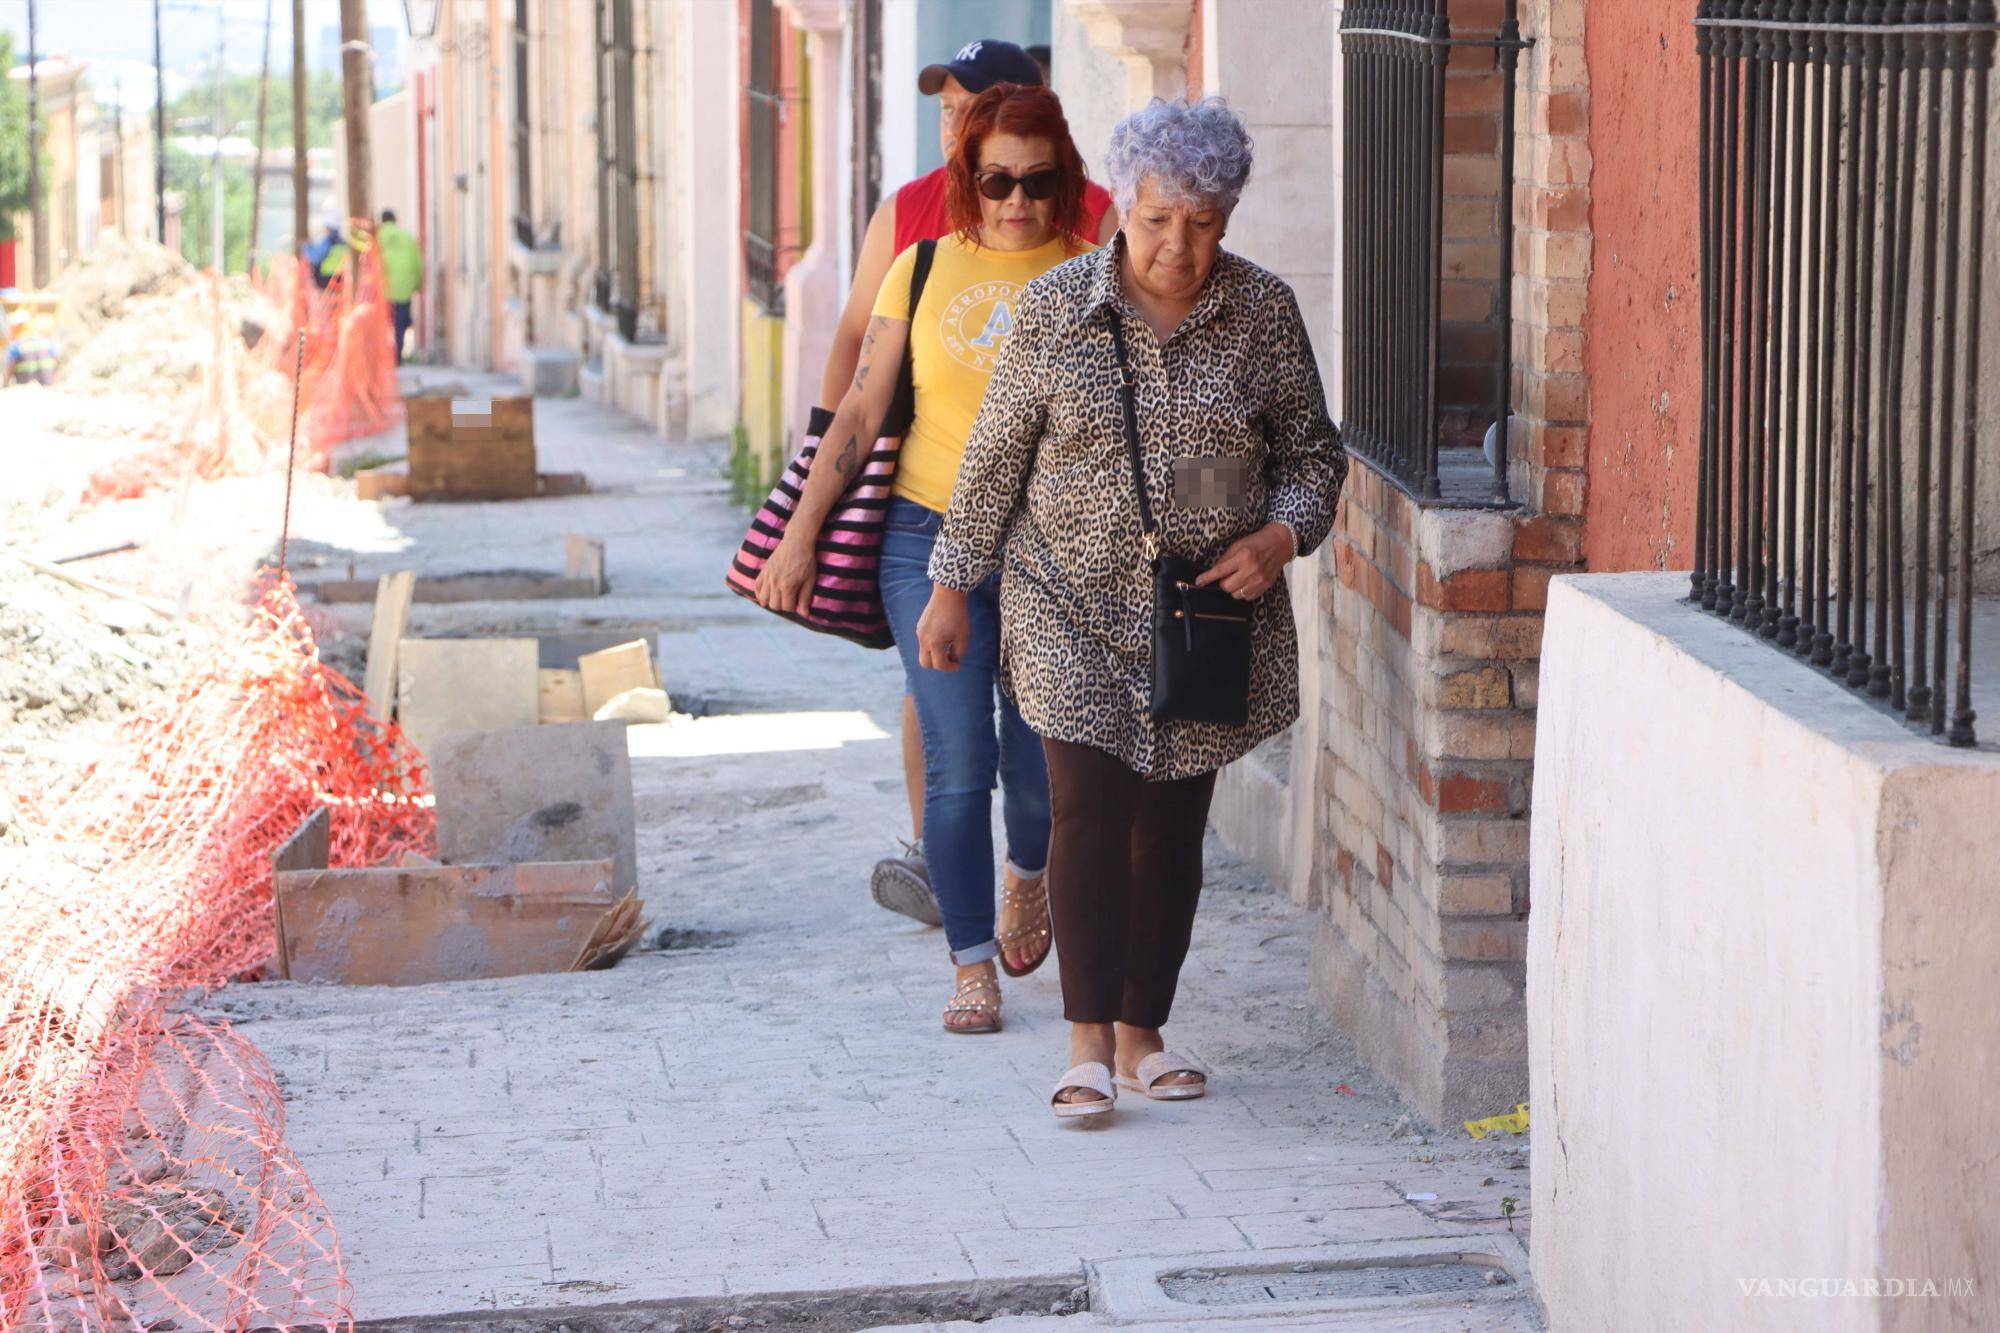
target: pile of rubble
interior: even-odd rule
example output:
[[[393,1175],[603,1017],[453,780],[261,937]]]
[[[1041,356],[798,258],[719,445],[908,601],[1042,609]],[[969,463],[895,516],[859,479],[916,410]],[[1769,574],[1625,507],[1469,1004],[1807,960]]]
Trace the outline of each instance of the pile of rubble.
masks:
[[[203,368],[215,360],[213,329],[198,271],[177,253],[148,241],[106,232],[90,257],[64,274],[53,288],[62,301],[62,326],[66,348],[57,379],[65,385],[113,392],[169,396],[197,382]],[[222,295],[226,332],[253,346],[281,315],[241,274],[224,279]]]
[[[32,818],[19,806],[32,799],[49,800],[83,770],[108,741],[121,718],[145,706],[180,677],[193,649],[191,632],[142,607],[69,586],[0,553],[0,845],[24,843]]]

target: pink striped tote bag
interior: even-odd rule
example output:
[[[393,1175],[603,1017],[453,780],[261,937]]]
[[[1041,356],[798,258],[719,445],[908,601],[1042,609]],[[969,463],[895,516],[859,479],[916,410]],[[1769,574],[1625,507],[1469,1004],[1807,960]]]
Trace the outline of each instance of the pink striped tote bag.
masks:
[[[912,407],[911,367],[907,347],[901,377],[883,428],[862,469],[828,515],[817,540],[817,570],[807,613],[776,612],[792,622],[878,650],[894,646],[880,594],[878,576],[885,522],[902,434],[908,429]],[[823,434],[832,424],[833,412],[814,408],[804,443],[756,514],[726,574],[726,587],[754,603],[757,578],[780,541],[803,491]],[[912,276],[910,307],[913,313],[928,276],[935,242],[922,240]]]

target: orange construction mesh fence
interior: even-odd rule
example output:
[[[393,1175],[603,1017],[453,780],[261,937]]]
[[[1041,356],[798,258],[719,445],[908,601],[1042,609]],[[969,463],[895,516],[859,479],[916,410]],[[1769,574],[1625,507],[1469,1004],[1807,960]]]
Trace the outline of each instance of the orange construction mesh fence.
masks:
[[[85,493],[88,501],[136,497],[194,476],[205,480],[273,472],[285,465],[296,381],[298,397],[298,466],[324,472],[335,444],[386,430],[402,417],[391,318],[378,251],[363,250],[349,272],[321,291],[304,260],[281,259],[267,268],[262,288],[284,318],[246,348],[225,308],[221,278],[211,270],[204,278],[203,302],[209,327],[187,335],[212,339],[213,351],[204,368],[192,411],[164,444],[123,457],[94,475]]]
[[[394,726],[369,719],[359,689],[323,663],[288,581],[269,579],[246,628],[159,708],[131,721],[0,884],[0,1327],[100,1330],[348,1326],[348,1290],[331,1221],[284,1137],[284,1107],[263,1057],[223,1021],[194,1011],[191,1000],[268,964],[274,949],[271,855],[317,808],[329,809],[332,866],[375,865],[436,848],[423,764]]]

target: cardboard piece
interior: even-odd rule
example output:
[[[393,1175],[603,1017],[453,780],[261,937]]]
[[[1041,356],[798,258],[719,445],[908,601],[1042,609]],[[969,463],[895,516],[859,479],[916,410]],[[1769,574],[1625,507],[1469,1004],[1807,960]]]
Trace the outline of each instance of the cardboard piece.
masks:
[[[448,863],[577,860],[611,857],[615,863],[614,888],[620,891],[637,886],[635,823],[630,764],[623,721],[585,722],[445,737],[426,750],[436,801],[440,858]]]
[[[578,660],[583,683],[585,713],[592,717],[609,701],[627,690],[637,688],[660,688],[647,642],[637,639],[613,647],[582,655]]]
[[[406,399],[409,491],[415,500],[528,498],[541,493],[541,481],[536,468],[532,398],[523,396],[481,399],[424,394]]]
[[[273,854],[273,877],[288,871],[324,870],[328,867],[330,854],[330,811],[321,806],[313,812]],[[278,977],[290,979],[286,947],[287,932],[282,898],[274,893],[273,905],[276,948],[270,971]]]
[[[536,641],[527,638],[447,639],[404,638],[398,647],[398,714],[405,734],[427,757],[442,738],[462,734],[535,726],[539,718],[539,683]]]
[[[630,915],[610,886],[614,866],[607,860],[556,863],[282,871],[276,875],[276,893],[287,924],[285,965],[292,980],[354,984],[404,985],[570,970],[591,952],[591,944]],[[618,914],[609,927],[604,918]]]
[[[539,721],[545,725],[584,721],[588,718],[584,710],[584,699],[581,673],[575,669],[545,668],[539,670],[540,692]]]
[[[565,534],[565,549],[566,573],[569,578],[590,583],[594,588],[592,595],[602,595],[607,586],[606,577],[605,544],[601,541],[576,534]]]
[[[372,715],[382,721],[394,716],[397,654],[405,631],[416,579],[413,571],[400,571],[379,577],[364,677],[364,692],[368,699]]]

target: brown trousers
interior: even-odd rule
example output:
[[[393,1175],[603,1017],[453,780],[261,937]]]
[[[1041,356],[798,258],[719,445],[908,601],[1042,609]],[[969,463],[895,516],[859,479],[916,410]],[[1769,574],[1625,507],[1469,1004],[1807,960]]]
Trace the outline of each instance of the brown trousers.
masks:
[[[1066,1019],[1082,1023],[1118,1022],[1154,1029],[1166,1023],[1190,941],[1202,880],[1202,848],[1215,773],[1166,782],[1148,782],[1111,754],[1088,746],[1044,738],[1053,814],[1048,883]]]

